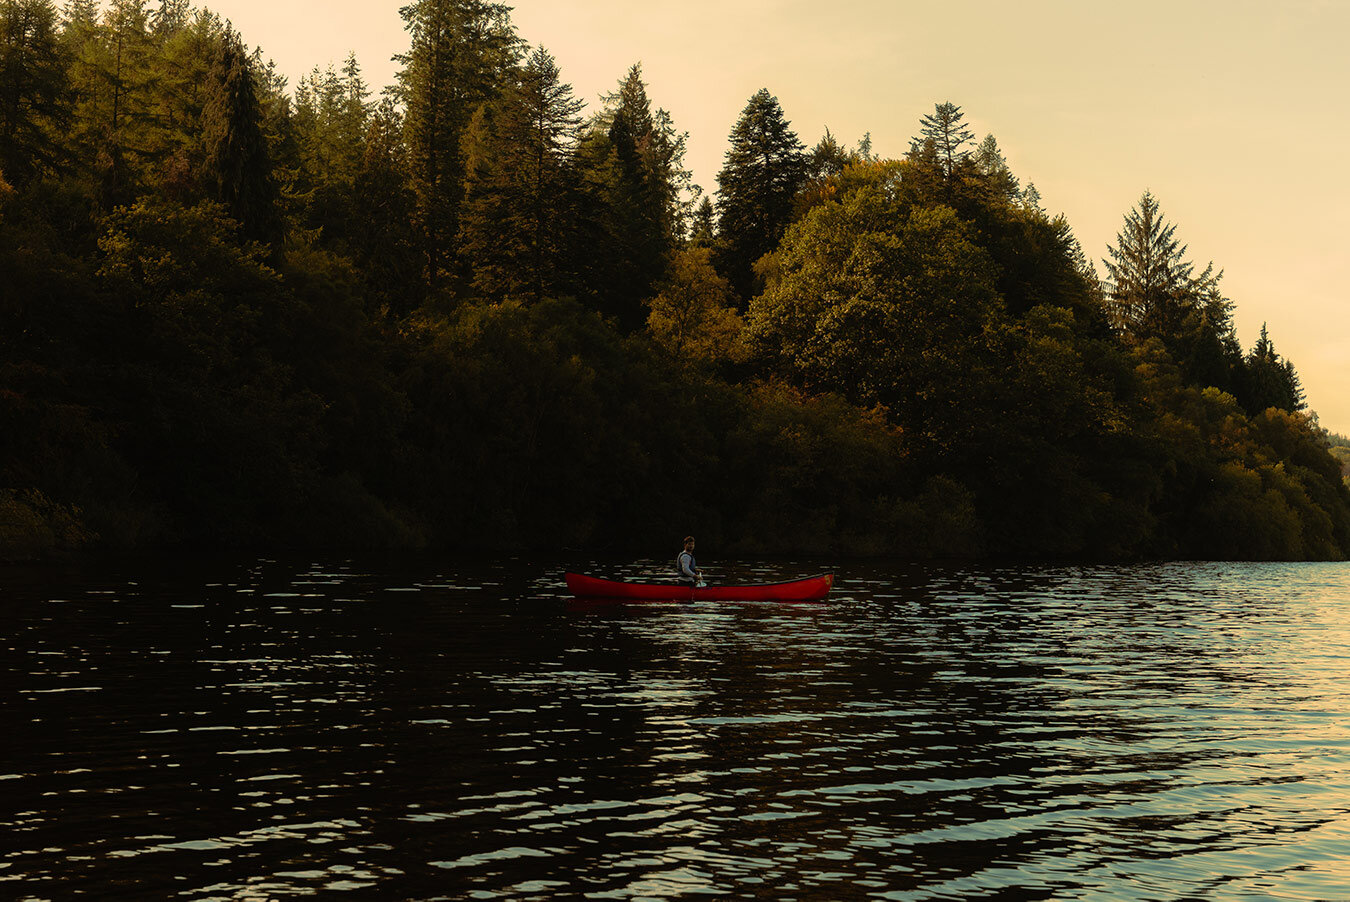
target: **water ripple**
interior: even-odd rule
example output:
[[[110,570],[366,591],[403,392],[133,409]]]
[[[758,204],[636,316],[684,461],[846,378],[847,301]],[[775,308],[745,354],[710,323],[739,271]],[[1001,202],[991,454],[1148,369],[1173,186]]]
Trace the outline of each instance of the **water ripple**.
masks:
[[[74,897],[249,900],[340,893],[386,898],[675,898],[679,897],[945,899],[1350,899],[1350,570],[1344,565],[1160,565],[1140,567],[987,568],[845,565],[829,604],[593,603],[563,599],[556,564],[518,560],[489,564],[380,567],[271,561],[143,566],[122,572],[4,570],[0,585],[9,616],[0,631],[6,674],[0,895],[23,899]],[[770,580],[825,568],[779,561],[726,569],[725,578]],[[662,561],[586,564],[622,577],[664,573]]]

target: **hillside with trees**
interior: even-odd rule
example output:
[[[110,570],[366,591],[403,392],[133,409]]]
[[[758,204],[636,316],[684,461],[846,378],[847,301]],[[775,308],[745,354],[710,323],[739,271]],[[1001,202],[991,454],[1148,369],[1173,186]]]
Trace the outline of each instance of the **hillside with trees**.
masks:
[[[715,198],[704,196],[684,164],[686,138],[633,65],[594,111],[577,99],[551,55],[518,36],[505,6],[480,0],[415,0],[401,10],[410,40],[396,85],[375,93],[355,58],[314,70],[294,88],[225,21],[182,0],[0,0],[0,560],[76,551],[173,548],[364,549],[440,548],[659,551],[689,531],[720,552],[1127,560],[1152,558],[1343,559],[1350,553],[1350,494],[1341,469],[1348,453],[1308,413],[1297,373],[1265,329],[1249,351],[1238,344],[1220,270],[1193,261],[1158,198],[1144,192],[1102,260],[1091,262],[1066,223],[1011,171],[993,135],[978,141],[955,104],[937,103],[906,152],[893,158],[825,135],[808,148],[769,89],[754,93],[734,124]]]
[[[1350,484],[1350,438],[1334,433],[1329,436],[1331,453],[1341,465],[1343,477],[1348,484]]]

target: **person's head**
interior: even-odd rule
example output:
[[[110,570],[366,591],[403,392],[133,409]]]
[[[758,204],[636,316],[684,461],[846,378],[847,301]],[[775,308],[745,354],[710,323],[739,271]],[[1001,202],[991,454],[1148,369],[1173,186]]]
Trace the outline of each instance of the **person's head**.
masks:
[[[695,544],[695,540],[693,536],[686,536],[684,540],[683,545],[685,550],[693,550]]]

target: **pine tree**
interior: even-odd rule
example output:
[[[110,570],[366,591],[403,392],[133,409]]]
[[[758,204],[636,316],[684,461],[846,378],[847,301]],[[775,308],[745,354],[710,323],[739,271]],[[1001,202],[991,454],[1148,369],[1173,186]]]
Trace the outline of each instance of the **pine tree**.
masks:
[[[386,95],[372,112],[363,142],[364,152],[353,182],[354,209],[360,212],[365,228],[354,230],[349,239],[349,246],[367,281],[368,296],[373,299],[375,308],[386,307],[396,315],[406,314],[414,308],[421,296],[421,278],[420,253],[413,223],[415,201],[406,176],[406,151],[402,135],[402,119],[392,99]]]
[[[1281,358],[1268,335],[1267,326],[1263,323],[1258,341],[1245,359],[1245,377],[1243,381],[1243,402],[1249,413],[1255,415],[1272,407],[1292,412],[1305,409],[1306,401],[1300,380],[1291,361]]]
[[[91,76],[86,73],[82,79],[80,68],[88,66],[87,58],[93,55],[88,52],[87,45],[94,40],[101,16],[99,0],[66,0],[61,9],[60,20],[60,37],[70,64],[69,78],[72,90],[77,92],[71,103],[79,99],[78,90],[80,85],[91,81]]]
[[[216,199],[224,204],[249,238],[266,242],[280,237],[280,223],[276,208],[276,190],[252,65],[238,35],[228,30],[220,46],[210,75],[207,99],[203,114],[202,132],[208,153],[208,182],[213,186]]]
[[[294,123],[301,160],[311,178],[317,185],[337,182],[350,183],[363,156],[363,143],[370,113],[369,90],[361,74],[359,64],[353,54],[348,57],[340,74],[331,65],[322,71],[316,67],[297,85]]]
[[[980,209],[989,198],[972,151],[973,134],[966,125],[960,107],[949,102],[935,105],[934,113],[921,117],[919,135],[913,138],[905,159],[904,190],[911,202],[923,205],[941,204],[952,207],[966,219],[980,219]]]
[[[81,92],[88,93],[93,80],[91,68],[93,54],[89,46],[94,41],[98,28],[100,14],[98,0],[66,0],[61,12],[61,40],[70,63],[69,78],[74,95],[72,100],[77,106],[81,98]]]
[[[482,0],[415,0],[400,11],[412,40],[408,53],[395,58],[403,64],[399,77],[399,95],[406,109],[404,130],[409,156],[410,183],[416,199],[416,214],[424,252],[426,281],[433,289],[456,265],[460,210],[464,189],[465,163],[461,146],[467,129],[477,110],[495,96],[519,56],[518,44],[506,5]]]
[[[716,239],[716,216],[714,207],[710,198],[703,197],[693,214],[689,234],[689,245],[696,247],[711,247]]]
[[[341,69],[340,94],[336,112],[336,131],[339,143],[343,149],[344,163],[355,163],[361,155],[361,147],[367,128],[373,105],[370,101],[370,90],[362,74],[360,65],[355,53],[349,53]]]
[[[50,0],[6,0],[0,7],[0,170],[14,185],[21,185],[34,174],[57,165],[60,153],[56,135],[69,122],[69,111],[66,105],[66,58],[57,30],[55,10]]]
[[[660,243],[664,257],[683,241],[689,216],[702,191],[692,181],[692,172],[685,168],[684,160],[688,137],[688,132],[678,132],[668,111],[663,108],[652,111],[642,77],[640,64],[635,64],[626,75],[617,93],[606,98],[607,106],[613,102],[613,121],[610,136],[630,182],[640,188],[640,192],[650,206],[655,243]]]
[[[186,203],[193,203],[213,193],[215,187],[204,185],[207,153],[201,134],[201,125],[211,82],[211,71],[225,35],[225,24],[214,14],[201,13],[191,16],[186,24],[160,37],[160,71],[154,151],[157,162],[155,188],[162,193]]]
[[[860,162],[873,163],[880,162],[880,157],[873,150],[873,143],[870,131],[867,131],[859,141],[855,151],[855,155]]]
[[[1212,264],[1198,276],[1193,275],[1194,266],[1185,258],[1187,248],[1175,236],[1176,225],[1166,222],[1156,198],[1146,191],[1134,209],[1128,214],[1115,246],[1107,246],[1111,259],[1102,261],[1108,273],[1106,292],[1115,325],[1124,333],[1138,338],[1161,337],[1174,333],[1183,318],[1199,297],[1216,284],[1221,275],[1214,275]]]
[[[151,14],[150,20],[152,32],[158,37],[164,38],[177,32],[188,26],[192,17],[191,0],[160,0],[158,8]]]
[[[317,173],[326,172],[327,168],[323,140],[326,98],[326,87],[334,76],[332,65],[322,71],[316,66],[299,80],[294,95],[294,125],[303,160]]]
[[[1044,212],[1042,206],[1042,199],[1039,191],[1033,183],[1029,182],[1026,187],[1021,193],[1021,198],[1025,207],[1030,210]]]
[[[105,19],[105,29],[111,55],[111,68],[105,73],[111,92],[110,129],[126,147],[136,140],[132,133],[139,121],[148,116],[157,75],[153,62],[154,51],[149,32],[149,16],[144,0],[113,0]]]
[[[295,178],[294,170],[298,169],[298,150],[294,126],[294,116],[287,78],[281,72],[275,62],[263,56],[261,48],[255,48],[248,59],[260,111],[260,123],[269,151],[274,172],[280,185],[287,186]]]
[[[645,318],[645,304],[664,274],[673,251],[685,241],[691,210],[700,193],[684,163],[687,134],[677,132],[667,110],[652,110],[639,64],[631,67],[614,92],[603,97],[603,107],[593,121],[580,156],[586,182],[595,190],[597,206],[603,213],[599,230],[606,240],[596,252],[606,261],[598,270],[601,276],[592,287],[606,312],[614,314],[625,328],[637,328]]]
[[[641,268],[655,280],[664,268],[664,259],[683,237],[684,209],[681,194],[691,175],[683,167],[685,135],[677,134],[668,113],[662,109],[653,113],[640,63],[634,63],[614,93],[605,97],[605,108],[600,120],[610,119],[609,138],[617,156],[627,201],[634,206],[628,225],[629,235],[646,246],[639,248]]]
[[[755,290],[754,262],[775,249],[791,221],[794,199],[805,180],[807,163],[804,146],[792,131],[776,98],[764,88],[751,98],[731,132],[729,149],[718,177],[718,201],[720,244],[716,263],[742,298],[748,298]]]
[[[609,137],[620,160],[626,168],[638,174],[642,168],[642,145],[650,140],[654,129],[654,123],[645,84],[641,76],[641,66],[639,62],[631,67],[616,92],[605,96],[604,100],[606,111],[610,120]]]
[[[1199,275],[1186,257],[1186,247],[1175,237],[1176,225],[1167,222],[1156,199],[1147,191],[1127,216],[1115,246],[1107,246],[1111,259],[1102,261],[1109,275],[1103,287],[1108,315],[1116,330],[1131,341],[1160,340],[1189,383],[1234,391],[1242,354],[1232,324],[1232,303],[1220,290],[1223,271],[1216,272],[1211,262]]]
[[[62,9],[61,22],[63,29],[92,27],[97,24],[99,16],[99,0],[67,0]]]
[[[974,139],[974,135],[964,123],[964,115],[958,105],[949,102],[936,105],[934,113],[921,118],[921,135],[911,145],[910,158],[930,158],[938,165],[946,179],[951,180],[971,157],[970,145]]]
[[[63,39],[74,56],[70,71],[74,118],[69,140],[70,152],[81,170],[96,177],[98,198],[105,209],[132,199],[163,157],[162,121],[162,79],[165,74],[158,45],[150,32],[150,15],[145,0],[112,0],[102,20],[96,22],[97,4],[67,3]]]
[[[808,178],[812,180],[824,180],[842,173],[847,166],[856,161],[856,155],[849,152],[842,146],[827,128],[824,134],[810,153],[807,162]]]
[[[812,208],[837,197],[839,190],[839,178],[848,167],[870,160],[870,137],[865,137],[856,150],[849,150],[841,145],[828,128],[807,157],[806,167],[807,175],[794,203],[794,220],[800,218]]]
[[[997,199],[1006,202],[1017,201],[1021,196],[1018,180],[1011,170],[993,134],[988,133],[974,154],[974,160],[984,181],[990,188]]]
[[[470,142],[469,171],[461,236],[465,254],[473,267],[475,287],[492,297],[519,297],[537,301],[571,288],[572,258],[581,251],[575,238],[573,151],[579,136],[581,103],[572,96],[571,87],[561,82],[554,58],[540,46],[529,56],[516,85],[476,118]]]

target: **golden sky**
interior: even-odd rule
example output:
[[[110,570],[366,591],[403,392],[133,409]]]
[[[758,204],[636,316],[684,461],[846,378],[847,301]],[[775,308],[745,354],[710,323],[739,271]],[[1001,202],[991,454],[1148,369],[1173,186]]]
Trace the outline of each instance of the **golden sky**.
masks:
[[[870,131],[877,154],[899,157],[935,102],[959,103],[978,137],[993,132],[1022,183],[1035,182],[1047,211],[1065,214],[1097,268],[1129,207],[1151,189],[1200,268],[1211,260],[1223,271],[1243,347],[1250,347],[1265,321],[1278,351],[1293,361],[1324,427],[1350,435],[1350,182],[1345,161],[1350,148],[1350,52],[1350,0],[1134,0],[1129,4],[1088,0],[831,0],[690,0],[642,3],[631,0],[516,0],[512,17],[523,39],[547,47],[578,95],[594,108],[632,63],[641,61],[653,104],[669,109],[678,128],[690,132],[688,162],[705,191],[713,192],[730,128],[750,96],[763,86],[776,95],[804,144],[813,145],[826,128],[847,144]],[[407,48],[396,0],[215,0],[206,4],[232,22],[295,82],[304,72],[355,52],[376,89],[394,80],[390,56]]]

